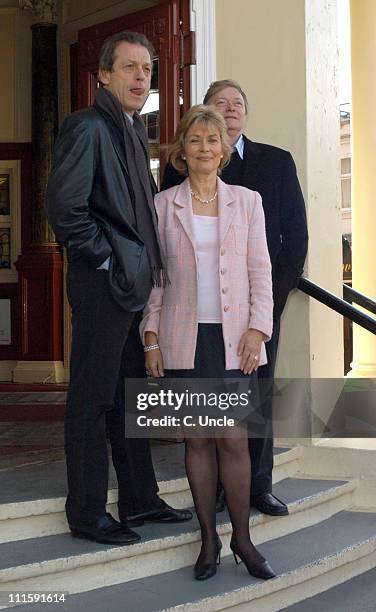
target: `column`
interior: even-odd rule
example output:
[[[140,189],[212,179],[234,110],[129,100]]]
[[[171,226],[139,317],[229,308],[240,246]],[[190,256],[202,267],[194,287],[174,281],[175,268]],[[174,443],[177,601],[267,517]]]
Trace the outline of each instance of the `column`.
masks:
[[[339,173],[339,139],[337,19],[337,0],[317,0],[310,2],[291,0],[285,2],[249,0],[241,2],[241,10],[229,12],[227,0],[216,0],[217,47],[217,78],[233,78],[241,83],[249,98],[249,115],[246,129],[248,137],[256,142],[267,143],[289,150],[294,157],[307,208],[309,231],[309,248],[306,264],[306,276],[329,291],[342,296],[341,215]],[[290,296],[282,320],[277,369],[277,377],[316,378],[335,378],[343,376],[343,328],[342,317],[299,291],[294,291]]]
[[[27,11],[32,19],[32,148],[33,160],[31,206],[31,230],[30,243],[25,246],[17,262],[21,313],[21,344],[19,358],[14,374],[14,382],[38,382],[55,383],[64,381],[62,338],[62,274],[63,264],[61,248],[57,244],[44,212],[44,199],[47,182],[51,167],[53,146],[57,131],[58,121],[57,86],[56,16],[54,2],[50,0],[24,0],[20,3],[23,10]]]
[[[376,216],[375,196],[376,192],[376,178],[374,161],[376,148],[376,126],[374,120],[374,111],[376,103],[376,4],[374,0],[350,0],[351,20],[352,76],[352,244],[353,288],[376,300],[376,267],[375,256]],[[354,324],[353,329],[353,360],[349,376],[376,378],[376,336]]]
[[[342,296],[341,216],[339,172],[340,149],[338,83],[337,12],[337,0],[289,0],[285,2],[250,0],[239,2],[241,10],[229,11],[227,0],[216,0],[217,48],[217,78],[233,78],[241,83],[249,98],[248,137],[256,142],[267,143],[289,150],[294,157],[307,208],[309,236],[309,247],[304,274],[313,281],[337,295]],[[290,296],[281,321],[281,331],[276,374],[277,378],[307,379],[310,385],[311,403],[316,422],[325,422],[341,390],[343,373],[343,317],[295,289]],[[297,420],[301,418],[303,402],[298,396],[291,404],[291,410]],[[331,378],[331,396],[322,380]],[[294,437],[290,442],[296,444]]]

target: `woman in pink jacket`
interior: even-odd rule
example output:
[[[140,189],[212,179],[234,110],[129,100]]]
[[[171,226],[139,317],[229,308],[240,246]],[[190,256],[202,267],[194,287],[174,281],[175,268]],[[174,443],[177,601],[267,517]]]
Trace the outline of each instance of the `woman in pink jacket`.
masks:
[[[182,184],[158,194],[155,199],[161,240],[167,256],[167,270],[171,283],[164,288],[153,288],[140,329],[145,351],[147,372],[155,377],[167,375],[178,377],[219,378],[254,376],[258,366],[266,362],[264,342],[270,338],[272,331],[272,293],[271,270],[265,234],[264,217],[260,195],[243,187],[226,185],[218,176],[231,155],[224,119],[211,107],[200,105],[191,108],[180,122],[170,149],[170,162],[188,177]],[[265,579],[275,577],[273,570],[251,542],[249,528],[251,466],[248,447],[247,428],[236,426],[229,437],[186,437],[186,469],[201,530],[202,545],[194,570],[196,580],[204,580],[215,575],[220,556],[221,543],[216,532],[216,491],[218,472],[224,488],[233,530],[230,546],[235,556],[243,560],[250,574]]]

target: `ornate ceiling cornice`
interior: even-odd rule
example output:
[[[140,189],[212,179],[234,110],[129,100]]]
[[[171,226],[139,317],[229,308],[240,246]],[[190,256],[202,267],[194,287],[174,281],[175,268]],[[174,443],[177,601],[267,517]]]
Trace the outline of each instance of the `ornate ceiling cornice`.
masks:
[[[24,11],[30,14],[36,20],[39,22],[55,23],[57,19],[57,15],[56,0],[19,0],[19,8]]]

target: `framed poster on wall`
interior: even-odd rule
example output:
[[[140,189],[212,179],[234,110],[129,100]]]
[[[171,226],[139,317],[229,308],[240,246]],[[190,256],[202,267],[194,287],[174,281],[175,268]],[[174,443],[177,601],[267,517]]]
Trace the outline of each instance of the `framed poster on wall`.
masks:
[[[0,299],[0,345],[11,345],[11,299]]]

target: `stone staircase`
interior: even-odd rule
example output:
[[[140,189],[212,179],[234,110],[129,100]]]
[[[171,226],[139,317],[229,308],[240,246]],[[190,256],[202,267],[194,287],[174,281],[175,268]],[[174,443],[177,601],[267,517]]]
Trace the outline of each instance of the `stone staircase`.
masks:
[[[68,534],[64,514],[65,471],[63,462],[23,466],[1,472],[0,509],[0,591],[69,591],[66,603],[25,605],[27,610],[84,610],[98,611],[155,612],[159,610],[222,610],[271,611],[289,608],[305,610],[305,599],[315,605],[315,597],[323,597],[352,579],[358,580],[376,565],[376,514],[368,503],[367,512],[362,506],[358,492],[361,479],[349,476],[351,461],[341,461],[347,476],[343,478],[340,466],[335,466],[337,477],[330,473],[334,468],[334,461],[318,476],[307,472],[307,465],[314,465],[312,448],[297,447],[275,449],[274,493],[288,503],[290,515],[286,517],[268,517],[253,510],[250,520],[252,538],[278,574],[277,578],[265,582],[249,576],[243,564],[236,566],[229,550],[231,531],[228,514],[218,514],[218,532],[223,543],[223,559],[215,577],[203,583],[193,580],[192,567],[199,551],[200,541],[196,516],[192,521],[179,525],[145,525],[137,530],[143,537],[140,543],[127,547],[107,546],[73,538]],[[183,444],[154,447],[153,454],[162,498],[178,507],[190,507],[192,502],[183,468]],[[109,510],[115,515],[116,492],[112,488],[109,494]],[[322,468],[325,463],[323,456],[329,449],[317,448]],[[326,609],[322,599],[318,604],[321,610]]]

